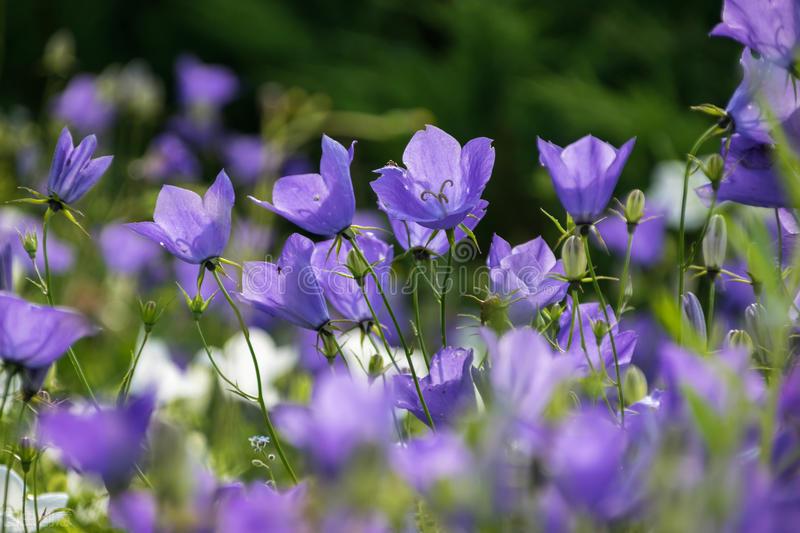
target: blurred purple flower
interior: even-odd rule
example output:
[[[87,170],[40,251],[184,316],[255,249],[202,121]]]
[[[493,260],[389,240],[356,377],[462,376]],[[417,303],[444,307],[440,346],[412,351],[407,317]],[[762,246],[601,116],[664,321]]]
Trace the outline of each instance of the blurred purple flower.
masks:
[[[312,531],[305,523],[303,510],[305,487],[301,485],[286,493],[282,493],[262,483],[255,482],[248,487],[233,491],[221,498],[217,515],[217,531],[223,531],[227,533],[299,533]]]
[[[97,331],[83,315],[71,309],[38,305],[30,303],[18,296],[5,292],[0,292],[0,358],[6,363],[32,369],[46,367],[62,356],[73,343],[82,338],[93,334]]]
[[[355,142],[348,149],[326,135],[322,136],[322,154],[319,174],[306,174],[285,176],[276,181],[273,190],[273,203],[259,200],[251,196],[248,197],[257,204],[285,218],[308,232],[325,236],[333,236],[347,229],[351,225],[355,210],[355,201],[350,172]]]
[[[448,346],[442,348],[432,356],[428,375],[419,379],[419,384],[433,422],[437,427],[453,423],[456,417],[475,405],[475,398],[471,370],[473,358],[473,350]],[[427,423],[427,418],[417,393],[413,378],[410,374],[393,375],[394,402],[396,407],[408,410],[422,422]]]
[[[343,318],[358,324],[373,322],[373,318],[359,286],[348,269],[346,262],[352,247],[349,242],[342,242],[338,251],[333,239],[315,244],[311,260],[321,287],[327,299]],[[356,236],[356,241],[381,281],[381,286],[388,292],[393,254],[392,247],[370,233]],[[383,306],[373,278],[368,274],[364,279],[365,287],[369,302],[375,310]]]
[[[127,491],[114,495],[109,499],[108,514],[109,520],[114,527],[124,530],[129,533],[152,533],[156,532],[157,510],[157,504],[152,493],[145,491]]]
[[[113,223],[103,227],[99,237],[99,243],[106,264],[109,270],[116,273],[128,275],[136,275],[156,263],[161,256],[162,252],[161,248],[150,240],[132,232],[123,224]]]
[[[561,203],[577,224],[591,224],[601,217],[609,202],[624,166],[635,144],[635,138],[631,139],[618,149],[592,135],[588,135],[563,148],[539,138],[538,143],[540,162],[549,172],[558,197]]]
[[[288,441],[308,454],[322,474],[333,475],[351,458],[358,448],[367,445],[382,447],[387,443],[391,433],[391,405],[383,387],[376,385],[370,386],[364,381],[354,381],[349,376],[324,373],[317,380],[309,406],[283,405],[275,409],[274,418],[277,426]]]
[[[315,331],[302,328],[296,328],[296,343],[299,353],[299,364],[302,368],[313,376],[317,377],[324,373],[328,375],[331,371],[331,365],[329,361],[322,352],[322,342],[319,336]],[[346,374],[348,371],[341,357],[334,358],[333,367],[336,372],[340,371]]]
[[[534,313],[540,309],[563,300],[569,287],[568,282],[557,279],[552,275],[564,273],[562,261],[557,260],[543,238],[539,237],[513,248],[506,240],[495,234],[492,240],[486,265],[490,268],[491,292],[514,299],[522,299],[518,304],[523,304],[525,308]]]
[[[800,5],[794,0],[725,0],[722,15],[722,21],[713,28],[710,35],[730,38],[755,51],[769,61],[787,69],[794,69],[800,40],[798,33],[800,29]]]
[[[391,450],[390,461],[396,473],[416,490],[423,493],[428,492],[438,483],[445,481],[456,482],[467,475],[471,470],[473,461],[472,454],[459,435],[446,430],[442,430],[422,437],[410,440],[407,444],[396,447]]]
[[[152,140],[141,162],[141,173],[147,179],[156,181],[177,180],[183,179],[194,180],[201,174],[201,166],[196,156],[180,137],[171,133],[163,133]]]
[[[391,227],[396,239],[405,250],[411,250],[423,254],[444,255],[448,251],[450,246],[445,232],[434,230],[413,222],[390,218]],[[462,222],[471,232],[484,216],[489,203],[484,200],[480,200],[475,207]],[[456,244],[468,236],[459,224],[454,233]]]
[[[483,191],[491,176],[495,155],[490,139],[482,137],[473,139],[462,148],[457,140],[439,128],[429,125],[425,129],[416,132],[405,149],[402,160],[407,169],[391,164],[375,171],[382,176],[370,184],[378,197],[379,205],[392,219],[414,222],[431,229],[445,230],[457,228],[478,207]]]
[[[47,190],[48,195],[54,195],[56,199],[68,204],[73,203],[81,198],[100,178],[104,174],[111,164],[114,156],[104,156],[92,159],[97,145],[97,140],[94,135],[90,135],[82,140],[78,146],[74,146],[72,137],[68,129],[64,128],[59,137],[55,150],[48,177]]]
[[[229,178],[223,169],[218,175],[215,181],[202,198],[195,192],[185,189],[168,185],[163,186],[158,197],[154,214],[154,222],[127,223],[127,227],[159,244],[176,257],[188,263],[201,264],[222,254],[230,236],[231,222],[231,212],[234,202],[234,191]]]
[[[90,408],[81,414],[65,408],[57,408],[41,414],[39,422],[39,438],[42,443],[54,447],[59,453],[61,461],[67,466],[77,471],[95,476],[103,480],[109,492],[114,493],[124,490],[134,473],[135,466],[142,454],[147,430],[154,407],[154,397],[148,394],[132,398],[125,405],[98,409]]]
[[[0,236],[0,292],[4,291],[9,292],[13,290],[12,251],[12,242],[10,238]]]
[[[98,81],[96,77],[88,74],[80,74],[72,78],[61,94],[55,98],[53,108],[54,116],[72,126],[82,133],[97,132],[102,134],[114,121],[116,111],[111,101],[103,96],[98,86]]]
[[[234,73],[228,68],[223,66],[203,63],[193,56],[189,55],[183,55],[176,61],[176,70],[179,100],[185,106],[198,106],[216,108],[223,106],[231,101],[238,91],[239,83]]]
[[[557,338],[559,345],[575,357],[578,365],[587,372],[590,368],[587,358],[591,361],[591,365],[596,372],[602,369],[613,371],[614,367],[614,359],[610,336],[606,333],[598,344],[594,329],[595,323],[606,320],[604,314],[598,303],[592,302],[579,305],[575,324],[571,326],[572,317],[572,299],[568,297],[567,306],[559,320],[559,332]],[[630,363],[634,353],[638,337],[637,333],[632,330],[621,331],[613,310],[609,304],[607,310],[611,323],[609,328],[614,337],[618,359],[618,364],[622,367]],[[583,325],[583,334],[587,351],[585,355],[581,343],[581,332],[578,325]],[[567,349],[570,327],[573,327],[572,345]]]
[[[262,262],[245,262],[242,274],[242,292],[238,294],[239,298],[256,309],[304,328],[318,331],[329,323],[330,318],[325,302],[322,289],[311,265],[314,243],[309,239],[295,232],[287,239],[280,257],[276,263]]]
[[[729,151],[725,155],[725,165],[724,176],[720,184],[717,196],[718,202],[731,201],[747,205],[762,207],[782,207],[791,206],[791,200],[786,193],[773,159],[773,149],[770,145],[760,144],[740,135],[732,135]],[[714,190],[709,183],[696,189],[697,194],[706,205],[710,205]]]
[[[275,157],[270,151],[262,138],[255,135],[231,135],[224,142],[222,150],[222,156],[226,167],[237,183],[252,184],[269,172],[275,171],[277,162]]]
[[[664,252],[664,244],[666,233],[666,219],[663,213],[645,209],[645,217],[635,228],[631,252],[631,262],[644,266],[650,266],[656,264],[662,259]],[[623,257],[627,250],[628,231],[626,221],[617,216],[609,216],[596,224],[598,229],[608,249]]]
[[[778,209],[778,222],[779,226],[776,230],[780,232],[781,242],[781,249],[777,251],[782,254],[782,267],[786,268],[792,265],[796,257],[798,250],[798,237],[800,234],[800,225],[797,218],[791,210],[787,209]]]

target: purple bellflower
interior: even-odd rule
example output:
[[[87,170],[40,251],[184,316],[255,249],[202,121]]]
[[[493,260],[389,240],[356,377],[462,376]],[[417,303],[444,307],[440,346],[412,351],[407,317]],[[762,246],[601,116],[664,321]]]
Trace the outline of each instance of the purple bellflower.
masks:
[[[588,135],[563,148],[539,138],[538,143],[540,162],[549,172],[557,195],[562,205],[578,225],[594,223],[605,211],[624,166],[635,144],[635,138],[631,139],[618,149],[592,135]]]
[[[759,143],[735,133],[731,138],[730,146],[725,156],[724,175],[717,192],[717,201],[731,201],[742,204],[760,207],[784,207],[791,206],[791,200],[784,187],[778,169],[775,165],[773,153],[774,149],[771,145]],[[710,183],[696,188],[696,192],[705,205],[710,205],[713,195],[713,189]]]
[[[790,209],[778,209],[778,220],[779,226],[776,230],[780,232],[781,242],[781,250],[777,251],[781,253],[783,262],[782,267],[786,268],[792,265],[798,252],[798,248],[800,232],[800,225],[797,218]]]
[[[62,462],[68,467],[80,472],[98,477],[104,482],[109,492],[114,493],[124,490],[134,473],[136,464],[142,455],[146,434],[154,407],[154,398],[151,394],[131,398],[126,405],[96,409],[91,408],[83,413],[77,413],[65,408],[58,408],[40,415],[39,436],[40,441],[57,449]]]
[[[178,93],[182,105],[190,107],[195,106],[218,108],[228,103],[235,97],[239,84],[235,74],[227,67],[203,63],[193,56],[186,55],[179,58],[176,64],[176,71],[178,82]]]
[[[293,234],[287,239],[280,257],[276,263],[262,262],[245,262],[242,274],[242,292],[237,294],[241,300],[259,310],[303,328],[318,331],[327,326],[330,320],[322,289],[312,266],[312,256],[314,252],[314,243],[309,239],[299,234]]]
[[[132,232],[122,224],[107,224],[102,230],[99,237],[99,242],[105,263],[110,271],[125,275],[136,275],[156,263],[163,253],[160,247],[148,239]]]
[[[757,52],[768,61],[790,70],[795,70],[796,57],[800,46],[800,6],[795,0],[724,0],[722,22],[716,25],[711,32],[712,36],[728,37]]]
[[[523,304],[525,308],[535,312],[540,309],[563,300],[566,295],[569,286],[568,282],[555,278],[554,275],[564,275],[562,261],[557,259],[544,240],[540,237],[512,248],[507,241],[495,234],[490,247],[487,265],[490,269],[491,291],[496,294],[514,299],[521,299],[518,304]]]
[[[491,140],[483,137],[472,139],[462,148],[457,140],[439,128],[429,125],[425,129],[416,132],[408,144],[403,155],[404,169],[392,163],[376,171],[381,176],[370,184],[378,197],[379,206],[393,219],[415,222],[425,227],[436,230],[447,230],[456,228],[478,207],[483,191],[491,176],[495,155]]]
[[[329,475],[335,475],[361,446],[377,446],[382,449],[386,444],[392,431],[391,405],[383,387],[369,385],[364,381],[354,381],[348,375],[324,373],[317,380],[309,406],[283,405],[274,410],[275,423],[287,440],[308,454],[321,473]]]
[[[346,260],[353,246],[347,241],[342,242],[340,249],[336,249],[335,240],[329,240],[315,244],[311,260],[321,287],[327,299],[343,318],[359,324],[372,322],[373,318],[359,286],[347,267]],[[389,281],[393,256],[392,247],[371,234],[362,234],[355,237],[356,241],[381,281],[381,285],[385,288]],[[379,295],[372,276],[365,276],[364,280],[366,293],[376,311]]]
[[[336,235],[350,227],[355,211],[355,201],[350,172],[350,166],[354,153],[354,142],[349,149],[324,134],[322,140],[322,154],[319,174],[305,174],[285,176],[276,181],[273,190],[273,203],[259,200],[251,196],[249,198],[257,204],[285,218],[308,232],[324,236]]]
[[[224,141],[222,155],[226,165],[234,179],[239,183],[253,184],[266,173],[274,171],[278,160],[270,151],[262,138],[255,135],[232,135]]]
[[[158,196],[154,213],[154,222],[128,223],[127,227],[159,244],[176,257],[188,263],[199,264],[218,257],[222,254],[230,236],[231,224],[231,212],[234,202],[234,191],[229,178],[223,169],[218,175],[215,181],[202,198],[195,192],[185,189],[168,185],[163,186]]]
[[[64,354],[73,343],[82,338],[94,334],[96,330],[83,315],[71,309],[36,305],[10,293],[0,291],[0,358],[6,363],[29,369],[45,369]]]
[[[104,156],[92,159],[97,146],[97,140],[94,135],[90,135],[82,140],[77,147],[74,146],[72,137],[68,129],[64,128],[61,133],[58,140],[48,176],[47,194],[59,202],[70,204],[80,199],[100,178],[104,174],[111,164],[114,156]]]
[[[426,259],[431,255],[441,256],[448,252],[450,246],[445,232],[434,230],[413,222],[394,219],[389,220],[396,239],[405,250],[411,250],[415,257],[421,259]],[[455,230],[454,234],[455,242],[458,243],[467,237],[467,233],[461,228],[462,224],[472,232],[485,214],[489,203],[481,199],[475,207]]]
[[[305,487],[301,485],[286,493],[282,493],[262,483],[253,483],[248,487],[233,491],[221,498],[217,515],[217,531],[224,531],[230,533],[307,533],[312,530],[304,523],[303,514]]]
[[[473,350],[448,346],[441,349],[431,357],[430,373],[419,380],[420,388],[434,423],[437,427],[452,423],[459,414],[475,405],[475,398],[471,370],[473,358]],[[422,422],[427,423],[427,418],[417,393],[412,376],[407,374],[393,376],[393,384],[396,407],[408,410]]]
[[[457,481],[467,476],[471,470],[473,459],[469,449],[458,434],[446,430],[442,430],[422,437],[410,440],[406,445],[392,448],[390,459],[394,470],[416,490],[422,493],[428,492],[438,483],[449,481]]]
[[[141,162],[140,172],[146,179],[160,182],[179,179],[194,180],[201,174],[201,166],[195,155],[186,143],[177,135],[170,133],[163,133],[152,140]]]
[[[108,511],[109,520],[114,527],[124,530],[129,533],[155,533],[158,515],[157,503],[151,492],[130,490],[110,497]]]
[[[646,208],[643,219],[637,225],[634,232],[631,251],[631,262],[644,266],[651,266],[659,262],[663,256],[666,233],[666,215]],[[622,256],[626,253],[628,236],[627,222],[618,216],[609,216],[597,224],[597,228],[607,247],[610,251]]]
[[[610,337],[606,331],[598,344],[595,332],[595,325],[599,322],[604,321],[604,315],[598,303],[592,302],[579,305],[575,324],[571,324],[573,303],[570,297],[567,301],[567,308],[562,314],[559,320],[560,327],[557,339],[560,346],[576,357],[577,364],[586,370],[593,369],[597,371],[604,369],[611,371],[614,367],[614,357]],[[634,353],[638,337],[637,333],[633,330],[620,331],[616,317],[611,306],[607,306],[607,312],[612,322],[609,329],[614,336],[618,359],[618,364],[622,367],[630,363]],[[584,354],[580,339],[581,335],[579,324],[583,325],[583,334],[587,353]],[[568,349],[569,331],[573,328],[572,343]]]
[[[53,107],[53,116],[67,123],[82,133],[96,132],[101,133],[107,130],[112,124],[115,118],[116,111],[112,102],[102,94],[96,77],[86,74],[80,74],[71,79],[61,94],[56,97]]]

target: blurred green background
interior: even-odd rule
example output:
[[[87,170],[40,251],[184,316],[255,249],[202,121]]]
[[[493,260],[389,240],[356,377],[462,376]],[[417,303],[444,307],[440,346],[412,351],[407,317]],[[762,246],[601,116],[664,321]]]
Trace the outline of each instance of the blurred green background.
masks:
[[[5,2],[5,40],[0,97],[4,109],[18,103],[35,110],[41,107],[45,88],[40,58],[47,39],[63,27],[74,33],[79,71],[99,72],[110,64],[142,57],[165,82],[168,97],[173,99],[174,60],[181,52],[192,52],[205,62],[228,64],[243,78],[243,96],[225,110],[228,126],[255,132],[258,128],[256,89],[267,81],[329,95],[333,110],[377,113],[418,107],[428,111],[434,122],[463,141],[480,134],[495,139],[498,160],[486,196],[492,205],[479,233],[483,242],[493,230],[518,243],[548,229],[538,207],[556,205],[547,176],[537,167],[536,135],[564,144],[590,132],[617,145],[635,135],[639,137],[617,194],[636,186],[644,189],[655,161],[681,157],[708,120],[689,111],[687,106],[707,102],[724,105],[737,82],[739,48],[733,41],[708,38],[707,33],[719,19],[720,0],[676,0],[669,2],[567,0],[562,2],[497,0],[489,1],[354,0],[349,2],[253,0],[143,0],[132,2],[101,0],[49,1],[33,0]],[[389,159],[399,160],[409,135],[375,131],[360,141],[353,175],[361,206],[373,206],[369,172]],[[355,136],[341,134],[334,122],[325,128],[342,140]],[[317,159],[317,140],[307,146],[312,159]]]

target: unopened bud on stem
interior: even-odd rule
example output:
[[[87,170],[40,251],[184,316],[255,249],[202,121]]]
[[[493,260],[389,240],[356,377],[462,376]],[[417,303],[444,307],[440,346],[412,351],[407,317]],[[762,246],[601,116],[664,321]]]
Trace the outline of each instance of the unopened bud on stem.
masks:
[[[705,265],[710,274],[715,274],[719,272],[722,267],[725,260],[727,244],[727,230],[725,220],[721,215],[713,215],[710,220],[707,231],[702,243],[703,256]]]
[[[566,278],[571,282],[579,281],[584,277],[587,266],[587,260],[583,244],[581,238],[572,234],[565,242],[562,249],[562,257],[564,268]]]
[[[646,202],[644,193],[640,189],[635,189],[628,194],[624,208],[624,215],[629,227],[634,226],[640,222],[644,215],[645,205]]]

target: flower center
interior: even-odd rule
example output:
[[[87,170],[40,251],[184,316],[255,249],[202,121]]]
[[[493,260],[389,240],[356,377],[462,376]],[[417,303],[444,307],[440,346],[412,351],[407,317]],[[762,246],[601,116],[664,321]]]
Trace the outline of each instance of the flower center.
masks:
[[[444,194],[444,190],[446,186],[454,186],[454,182],[449,178],[442,183],[438,192],[434,192],[430,190],[424,190],[420,195],[421,201],[426,201],[429,197],[433,198],[438,201],[440,205],[444,208],[446,203],[450,203],[448,197]]]

